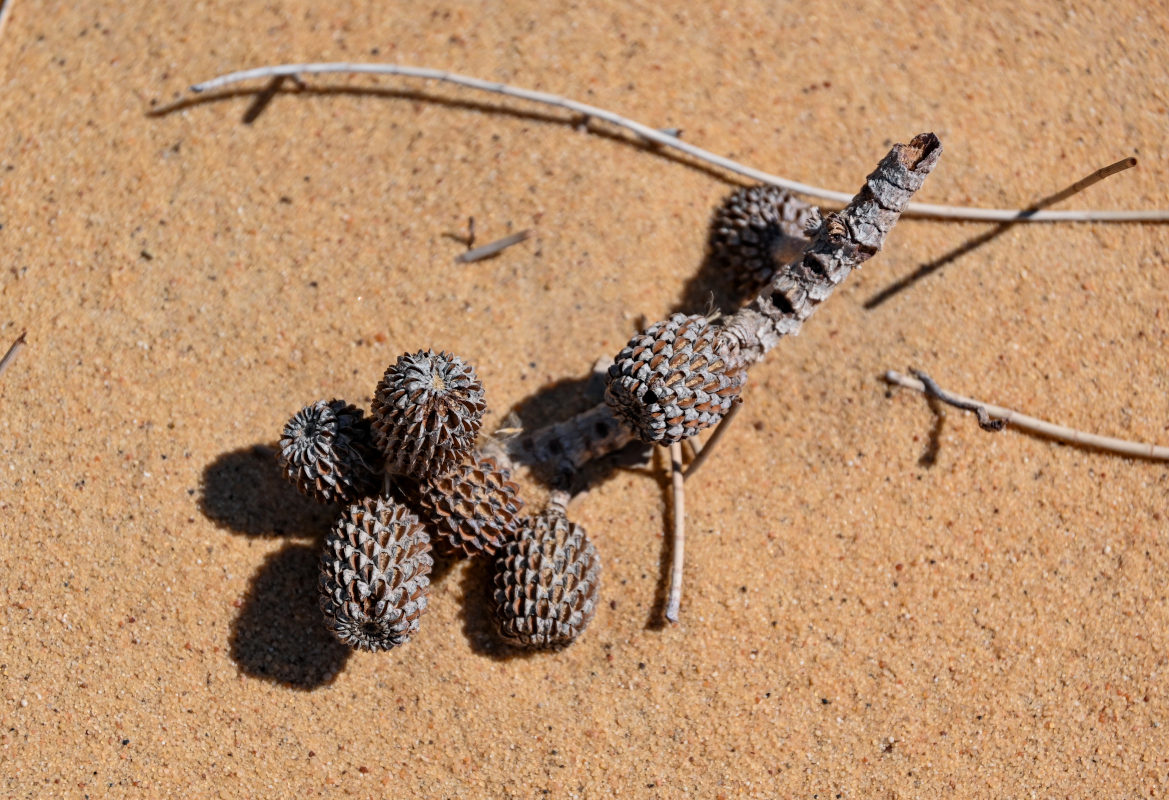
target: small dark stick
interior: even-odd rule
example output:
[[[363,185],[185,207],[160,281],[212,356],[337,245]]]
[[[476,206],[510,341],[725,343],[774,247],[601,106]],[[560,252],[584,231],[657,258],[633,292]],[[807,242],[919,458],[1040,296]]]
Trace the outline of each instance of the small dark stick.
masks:
[[[706,443],[696,450],[695,457],[685,470],[684,477],[689,479],[702,463],[708,458],[711,451],[725,433],[730,423],[742,407],[742,402],[733,406],[716,427]]]
[[[22,331],[13,343],[0,361],[0,373],[1,375],[25,344],[26,331]]]
[[[1060,202],[1113,175],[1136,166],[1138,162],[1135,157],[1128,157],[1112,164],[1101,168],[1063,190],[1040,201],[1033,207],[1034,212]],[[1020,215],[1025,215],[1033,209],[1027,209]]]
[[[493,257],[507,248],[524,241],[531,236],[531,230],[523,230],[472,250],[470,250],[455,257],[455,263],[471,263]]]

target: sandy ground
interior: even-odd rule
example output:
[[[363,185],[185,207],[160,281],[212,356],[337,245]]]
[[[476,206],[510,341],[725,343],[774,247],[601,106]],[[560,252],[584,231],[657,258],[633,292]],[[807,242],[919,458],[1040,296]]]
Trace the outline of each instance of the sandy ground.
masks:
[[[287,417],[310,400],[337,396],[365,405],[384,368],[402,351],[445,347],[473,361],[487,388],[495,428],[509,411],[547,420],[570,408],[590,363],[619,349],[641,320],[701,306],[716,277],[700,269],[710,212],[735,181],[610,132],[581,130],[565,113],[415,80],[327,77],[279,95],[255,114],[256,83],[179,105],[188,84],[234,69],[284,61],[373,60],[436,67],[575,97],[684,134],[687,140],[770,171],[851,193],[893,142],[934,130],[946,149],[920,200],[1018,208],[1126,154],[1142,162],[1067,204],[1112,209],[1169,207],[1169,13],[1162,2],[989,3],[977,14],[964,3],[366,3],[358,10],[302,2],[70,3],[17,0],[0,42],[0,346],[27,328],[29,344],[0,379],[0,794],[4,797],[1010,797],[1162,796],[1169,792],[1167,467],[1068,447],[1013,431],[990,436],[955,410],[938,418],[920,397],[880,382],[885,368],[923,367],[949,387],[1093,431],[1169,444],[1169,227],[1128,225],[1018,225],[873,303],[882,291],[990,230],[990,225],[903,220],[884,251],[752,373],[743,414],[690,487],[686,587],[680,626],[660,625],[668,549],[662,464],[612,470],[569,510],[590,531],[604,558],[604,603],[582,640],[562,653],[520,658],[496,642],[485,609],[482,564],[440,567],[420,636],[385,655],[350,653],[327,637],[316,609],[316,554],[334,512],[313,507],[280,482],[269,451]],[[535,237],[488,262],[454,265],[469,215],[483,242],[526,227]],[[530,507],[539,508],[544,489],[525,480]]]

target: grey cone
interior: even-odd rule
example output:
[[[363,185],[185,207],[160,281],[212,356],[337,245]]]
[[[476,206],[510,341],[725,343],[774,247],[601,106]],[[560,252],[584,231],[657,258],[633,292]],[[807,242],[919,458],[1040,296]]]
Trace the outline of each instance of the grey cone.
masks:
[[[571,522],[557,509],[550,509],[537,517],[529,519],[515,540],[508,541],[498,552],[493,563],[493,589],[494,615],[500,635],[512,645],[523,648],[552,649],[569,645],[581,634],[594,616],[599,597],[601,565],[597,552],[582,527]]]
[[[321,563],[320,604],[327,628],[342,642],[358,649],[373,651],[385,650],[405,643],[418,631],[420,618],[427,607],[432,561],[429,537],[415,516],[389,497],[365,498],[347,509],[327,537]]]
[[[736,400],[746,377],[745,369],[729,362],[718,336],[718,329],[700,315],[675,314],[632,338],[609,368],[605,400],[616,416],[629,425],[639,438],[648,443],[667,445],[678,442],[718,422]]]

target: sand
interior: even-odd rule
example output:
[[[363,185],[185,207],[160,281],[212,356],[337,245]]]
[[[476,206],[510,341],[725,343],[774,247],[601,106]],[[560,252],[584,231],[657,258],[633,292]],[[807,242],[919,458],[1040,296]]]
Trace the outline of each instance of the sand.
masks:
[[[752,372],[742,415],[689,487],[686,581],[680,625],[660,624],[668,560],[665,461],[610,470],[569,508],[604,558],[604,602],[584,637],[564,652],[520,657],[497,642],[484,603],[486,572],[479,562],[441,566],[417,640],[386,654],[351,653],[327,637],[316,607],[316,558],[334,512],[310,505],[279,480],[270,449],[289,415],[318,397],[367,404],[380,374],[402,351],[444,347],[472,361],[487,387],[493,429],[512,411],[546,421],[573,407],[590,363],[621,348],[641,320],[702,306],[713,276],[700,270],[711,210],[736,184],[726,176],[543,108],[416,80],[326,77],[254,109],[256,83],[180,105],[188,84],[239,68],[284,61],[402,61],[564,94],[660,127],[681,127],[685,140],[794,179],[852,192],[892,144],[931,129],[946,149],[920,200],[1019,208],[1127,154],[1141,164],[1064,204],[1112,209],[1169,207],[1169,10],[1133,0],[1064,5],[991,1],[981,11],[929,3],[366,3],[359,9],[301,2],[95,4],[17,1],[0,40],[4,133],[0,140],[0,348],[26,328],[29,342],[0,380],[0,795],[7,797],[1009,797],[1163,796],[1169,789],[1167,466],[1073,448],[1010,430],[990,435],[957,410],[938,418],[920,396],[882,384],[883,370],[922,367],[949,388],[1096,432],[1169,444],[1169,227],[1101,224],[1015,226],[874,304],[880,292],[991,229],[987,224],[902,220],[885,250]],[[482,242],[530,227],[534,237],[487,262],[454,264],[469,215]],[[523,477],[530,508],[540,508],[545,488]]]

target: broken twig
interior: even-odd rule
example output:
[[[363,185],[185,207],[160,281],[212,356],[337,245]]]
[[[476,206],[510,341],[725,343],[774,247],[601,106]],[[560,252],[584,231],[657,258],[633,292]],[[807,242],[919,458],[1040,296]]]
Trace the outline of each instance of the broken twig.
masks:
[[[470,263],[486,259],[495,256],[505,249],[528,239],[531,235],[531,230],[524,230],[465,252],[455,257],[455,263]]]
[[[761,171],[687,143],[675,136],[604,109],[545,92],[540,92],[436,69],[394,64],[353,63],[340,62],[289,64],[263,67],[229,73],[189,87],[193,93],[201,93],[241,81],[307,74],[346,73],[409,77],[439,81],[568,110],[589,119],[596,118],[635,133],[644,139],[676,150],[739,175],[805,195],[843,204],[852,200],[850,195],[805,184]],[[908,215],[965,220],[1050,222],[1057,221],[1096,221],[1169,222],[1169,211],[1041,211],[985,209],[916,203],[910,203],[902,212]]]
[[[736,403],[718,424],[709,438],[697,451],[693,460],[687,467],[685,473],[685,478],[689,479],[708,457],[711,451],[725,433],[726,429],[742,407],[742,403]]]
[[[685,530],[684,476],[682,464],[682,452],[680,443],[674,443],[669,446],[672,478],[673,516],[673,552],[669,593],[664,613],[666,620],[672,623],[678,623],[682,587],[684,556]]]
[[[1136,442],[1093,434],[1032,417],[1013,410],[943,391],[926,374],[915,370],[920,380],[889,370],[883,376],[886,382],[933,396],[939,400],[955,407],[979,413],[981,428],[983,415],[987,418],[1049,438],[1078,446],[1129,456],[1158,460],[1169,460],[1169,447]]]
[[[4,372],[15,357],[19,350],[23,348],[25,344],[26,332],[22,331],[21,333],[12,344],[6,353],[0,361],[0,375]]]

